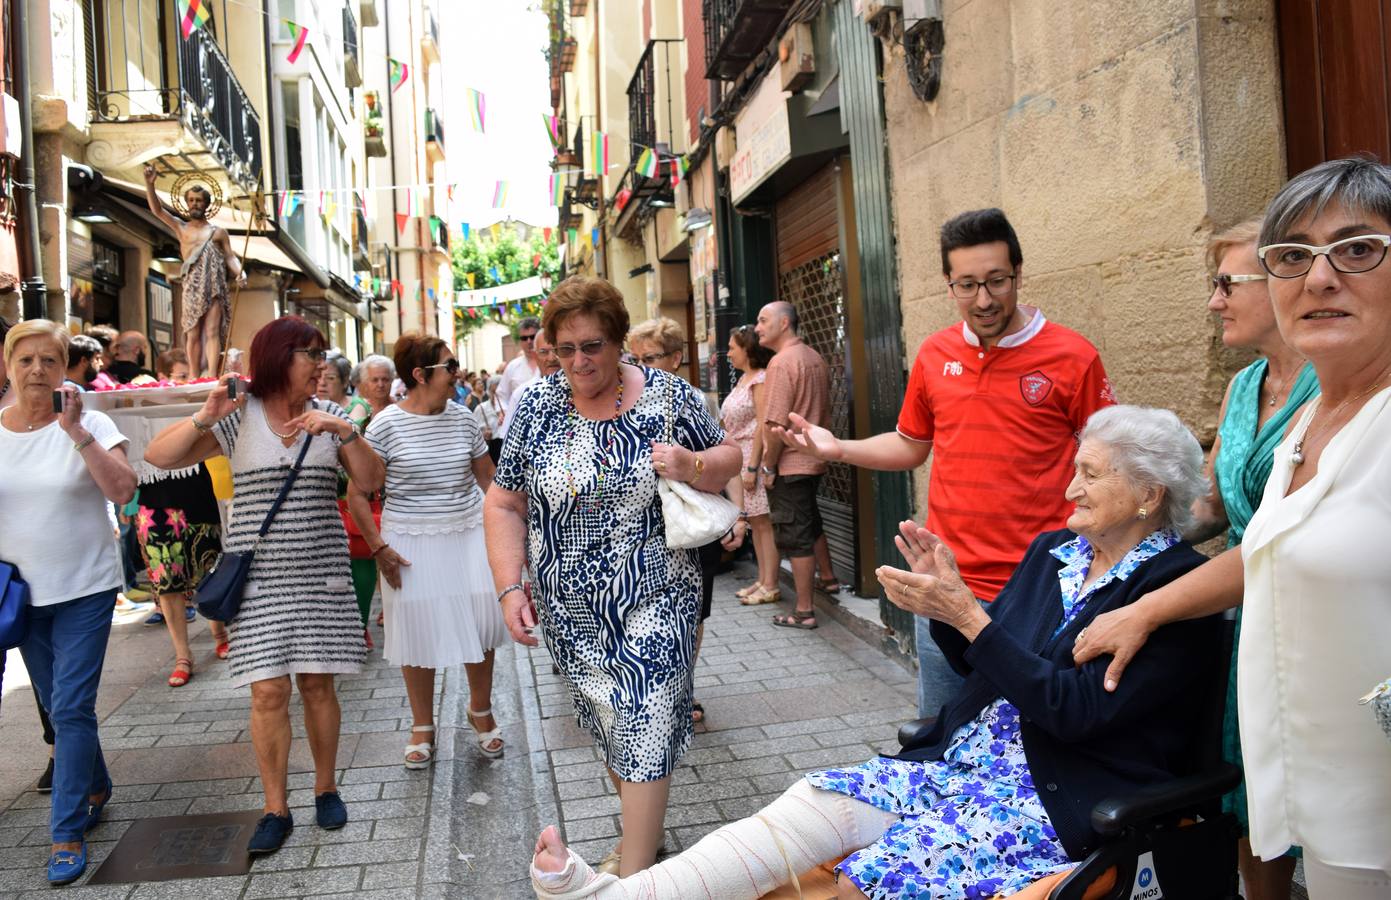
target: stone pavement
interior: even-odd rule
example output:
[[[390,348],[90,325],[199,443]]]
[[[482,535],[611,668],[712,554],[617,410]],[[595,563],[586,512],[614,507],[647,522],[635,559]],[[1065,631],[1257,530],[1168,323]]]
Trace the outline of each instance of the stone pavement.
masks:
[[[267,898],[349,894],[360,897],[503,898],[527,896],[526,864],[536,833],[555,822],[586,858],[600,859],[618,838],[618,802],[586,734],[575,726],[567,697],[545,651],[509,646],[498,650],[493,706],[509,747],[502,761],[482,758],[463,716],[469,700],[462,670],[443,671],[437,680],[439,761],[430,772],[409,772],[399,764],[411,720],[400,675],[376,653],[362,674],[339,681],[344,726],[337,765],[351,822],[339,832],[322,832],[313,825],[312,770],[296,703],[295,741],[291,758],[291,802],[297,826],[284,850],[255,862],[248,876],[129,885],[68,887],[61,896],[76,898]],[[718,824],[754,811],[811,768],[860,761],[892,745],[897,725],[913,715],[913,676],[825,616],[816,632],[775,629],[768,622],[774,607],[739,607],[731,592],[749,580],[748,569],[717,581],[715,613],[708,623],[695,683],[708,715],[674,777],[667,844],[673,851],[688,847]],[[197,673],[188,686],[175,690],[164,684],[173,656],[164,629],[131,623],[114,627],[99,702],[103,743],[117,789],[104,821],[90,836],[91,873],[136,818],[259,808],[261,796],[247,725],[249,692],[231,688],[202,625],[193,630]],[[31,789],[47,758],[19,654],[12,651],[6,674],[0,737],[0,897],[55,896],[42,875],[48,849],[48,798]]]

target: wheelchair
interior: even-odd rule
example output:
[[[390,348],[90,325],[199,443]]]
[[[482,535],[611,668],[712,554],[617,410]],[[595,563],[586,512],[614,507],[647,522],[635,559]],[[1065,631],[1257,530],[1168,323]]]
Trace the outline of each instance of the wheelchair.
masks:
[[[1222,810],[1222,797],[1241,781],[1241,769],[1222,760],[1222,725],[1225,709],[1227,678],[1235,627],[1229,618],[1224,624],[1223,650],[1212,664],[1211,682],[1215,686],[1196,733],[1191,774],[1142,789],[1132,795],[1110,798],[1094,806],[1090,821],[1103,842],[1068,874],[1037,897],[1056,900],[1240,900],[1236,849],[1240,833],[1235,816]],[[905,751],[920,746],[935,721],[929,717],[904,724],[897,738]],[[1028,889],[1014,896],[1024,898],[1037,893]]]

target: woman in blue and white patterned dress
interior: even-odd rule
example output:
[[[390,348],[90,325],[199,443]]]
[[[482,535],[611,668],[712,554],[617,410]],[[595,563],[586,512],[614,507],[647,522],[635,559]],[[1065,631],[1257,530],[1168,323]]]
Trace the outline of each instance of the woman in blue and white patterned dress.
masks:
[[[811,773],[757,815],[721,828],[685,852],[632,879],[594,873],[548,828],[538,842],[531,875],[538,897],[755,898],[817,864],[839,860],[840,898],[994,898],[1066,870],[1098,844],[1089,816],[1097,801],[1174,777],[1193,762],[1195,709],[1222,687],[1216,666],[1195,665],[1216,660],[1221,623],[1213,617],[1174,625],[1156,634],[1128,671],[1127,684],[1139,665],[1145,672],[1125,697],[1103,689],[1104,664],[1072,666],[1072,638],[1099,613],[1128,603],[1199,565],[1203,558],[1178,537],[1203,486],[1201,447],[1172,412],[1115,406],[1094,414],[1083,432],[1068,497],[1078,505],[1065,530],[1040,534],[995,602],[985,612],[959,577],[951,551],[926,530],[906,521],[897,542],[913,571],[880,568],[878,577],[892,603],[933,620],[931,632],[965,680],[961,691],[940,713],[932,730],[900,756]]]
[[[699,612],[700,574],[694,551],[668,549],[657,485],[659,476],[687,482],[702,491],[718,492],[740,468],[740,453],[709,414],[698,392],[676,376],[619,362],[629,319],[620,294],[604,280],[576,277],[563,282],[549,297],[542,325],[564,370],[530,386],[517,403],[484,510],[490,564],[509,631],[520,644],[537,645],[530,629],[539,624],[550,653],[567,682],[579,723],[592,733],[620,794],[623,824],[621,845],[607,859],[608,866],[629,875],[653,864],[661,836],[671,773],[691,740],[692,667]],[[524,561],[534,577],[534,596],[528,599],[520,584]]]

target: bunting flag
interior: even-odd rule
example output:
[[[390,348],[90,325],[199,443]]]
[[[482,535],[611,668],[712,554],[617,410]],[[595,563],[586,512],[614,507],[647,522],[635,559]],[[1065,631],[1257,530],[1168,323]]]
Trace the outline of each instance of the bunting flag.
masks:
[[[502,225],[500,222],[496,222],[488,227],[493,240],[496,241],[500,240],[502,229]]]
[[[545,123],[547,128],[548,137],[554,151],[558,151],[562,146],[564,139],[561,133],[559,117],[552,115],[542,114]]]
[[[409,76],[409,67],[407,63],[388,57],[387,60],[388,64],[389,82],[392,94],[405,83]]]
[[[502,283],[499,271],[496,266],[491,266],[489,271],[496,285]]]
[[[207,0],[175,0],[180,25],[180,29],[183,39],[187,40],[193,32],[203,27],[210,20],[210,10]]]
[[[564,202],[565,186],[565,181],[561,176],[553,174],[550,178],[551,200],[551,205],[557,207],[562,206]]]
[[[285,219],[292,216],[299,204],[300,200],[299,194],[296,191],[290,190],[282,194],[279,205],[278,214],[280,218]]]
[[[435,289],[432,287],[428,287],[426,291],[428,298],[433,301],[435,298]]]
[[[286,26],[294,42],[293,47],[287,56],[287,61],[292,64],[297,61],[306,43],[309,31],[307,27],[301,26],[287,19],[281,19],[282,23]]]
[[[646,178],[655,178],[658,170],[658,158],[656,152],[651,148],[643,148],[637,159],[635,166],[636,172],[640,175]]]
[[[392,278],[391,285],[392,291],[398,299],[401,299],[403,295],[403,284],[398,280]]]
[[[466,103],[470,116],[470,122],[474,131],[485,134],[486,96],[481,92],[470,88],[466,88]]]
[[[398,234],[403,234],[409,220],[410,216],[402,213],[397,213],[395,216],[398,232]]]
[[[600,131],[593,131],[591,137],[590,153],[591,157],[590,163],[592,170],[597,176],[602,176],[608,169],[608,136]]]
[[[469,239],[470,231],[470,227],[469,223],[465,222],[461,224],[461,232],[462,240],[466,241]]]
[[[440,232],[442,221],[438,216],[431,216],[429,219],[429,224],[432,237],[436,245],[440,243]]]
[[[542,253],[535,253],[532,260],[534,268],[539,268],[541,264],[542,260]]]
[[[600,231],[598,227],[592,229],[590,237],[591,246],[597,249],[600,241]]]
[[[671,159],[671,178],[673,187],[678,186],[682,181],[689,170],[689,161],[686,155],[682,155]]]
[[[448,201],[452,202],[454,198],[455,183],[448,184],[446,189],[447,197]]]
[[[552,228],[546,226],[543,230],[543,238],[544,242],[548,244],[551,242],[552,234]]]
[[[321,213],[323,218],[326,222],[332,219],[337,207],[337,201],[329,198],[326,207],[321,208]]]
[[[493,209],[503,208],[507,203],[509,189],[509,185],[507,181],[497,181],[495,184],[495,190],[492,205]]]
[[[569,228],[567,231],[567,241],[572,247],[578,243],[578,230],[574,228]]]
[[[475,289],[476,273],[471,272],[466,273],[466,278],[470,289]]]

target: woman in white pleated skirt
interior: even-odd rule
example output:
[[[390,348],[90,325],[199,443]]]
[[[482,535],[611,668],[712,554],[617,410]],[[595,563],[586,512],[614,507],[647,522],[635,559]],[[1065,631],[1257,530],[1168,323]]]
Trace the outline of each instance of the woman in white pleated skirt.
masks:
[[[349,507],[381,570],[385,634],[384,659],[401,666],[413,717],[412,733],[403,758],[406,768],[427,768],[434,759],[434,670],[463,663],[470,690],[468,721],[477,733],[479,750],[487,757],[501,757],[505,745],[491,711],[494,649],[509,639],[493,590],[482,527],[483,494],[491,484],[494,470],[478,420],[468,409],[451,401],[458,364],[445,341],[429,335],[407,334],[397,341],[394,354],[397,371],[408,391],[405,399],[373,416],[365,437],[386,465],[386,497],[379,530],[374,526],[366,496],[350,490]]]

